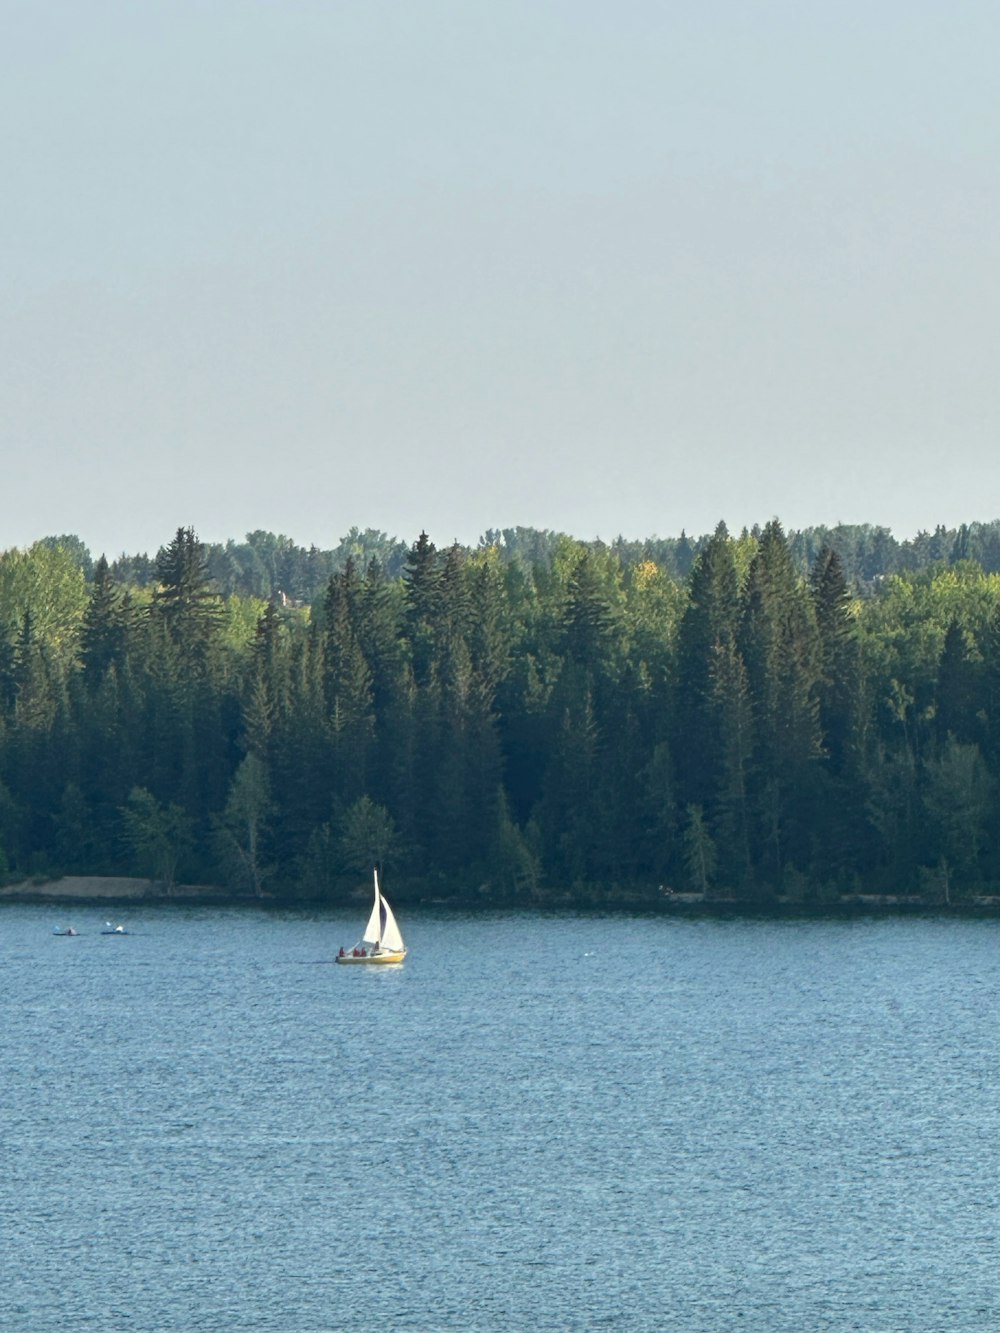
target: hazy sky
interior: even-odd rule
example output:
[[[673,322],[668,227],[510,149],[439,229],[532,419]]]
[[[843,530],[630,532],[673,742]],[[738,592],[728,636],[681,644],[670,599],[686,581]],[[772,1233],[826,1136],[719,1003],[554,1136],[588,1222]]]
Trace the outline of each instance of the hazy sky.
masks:
[[[261,527],[326,547],[355,524],[412,540],[424,527],[439,546],[517,523],[595,537],[670,535],[781,518],[788,528],[842,521],[887,524],[901,538],[925,527],[996,518],[1000,411],[1000,5],[936,0],[616,0],[0,0],[0,442],[0,548],[74,531],[97,553],[156,549],[182,524],[215,541]]]

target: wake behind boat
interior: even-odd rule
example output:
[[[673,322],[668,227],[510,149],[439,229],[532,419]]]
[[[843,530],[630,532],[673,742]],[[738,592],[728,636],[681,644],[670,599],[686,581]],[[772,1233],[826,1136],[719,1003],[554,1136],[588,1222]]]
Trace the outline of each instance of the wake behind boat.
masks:
[[[380,891],[377,867],[374,871],[374,904],[362,938],[349,952],[342,947],[335,961],[340,964],[398,964],[403,962],[407,952],[398,926],[387,901]]]

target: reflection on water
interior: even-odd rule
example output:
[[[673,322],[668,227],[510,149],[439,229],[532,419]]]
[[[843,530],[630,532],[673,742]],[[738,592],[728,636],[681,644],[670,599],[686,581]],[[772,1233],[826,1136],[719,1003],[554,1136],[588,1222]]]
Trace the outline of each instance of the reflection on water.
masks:
[[[402,925],[412,954],[400,970],[335,968],[335,949],[357,933],[354,917],[136,908],[125,939],[102,936],[100,911],[76,910],[77,938],[55,937],[50,909],[6,906],[0,912],[2,1122],[0,1324],[5,1329],[446,1329],[897,1330],[1000,1328],[995,1232],[1000,1066],[996,1023],[1000,937],[997,923],[935,920],[783,922],[407,913]]]

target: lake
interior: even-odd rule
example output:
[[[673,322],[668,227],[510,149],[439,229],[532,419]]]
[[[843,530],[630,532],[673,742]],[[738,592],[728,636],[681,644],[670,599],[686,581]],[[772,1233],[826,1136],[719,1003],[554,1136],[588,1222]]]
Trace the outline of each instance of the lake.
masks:
[[[368,902],[352,914],[137,907],[127,912],[128,937],[102,937],[102,908],[0,907],[0,1133],[0,1326],[5,1330],[473,1330],[624,1330],[912,1333],[1000,1329],[997,1190],[1000,1177],[1000,922],[931,918],[783,921],[401,911],[410,957],[400,969],[336,968],[332,955],[361,932]],[[75,925],[78,938],[53,938],[58,923]]]

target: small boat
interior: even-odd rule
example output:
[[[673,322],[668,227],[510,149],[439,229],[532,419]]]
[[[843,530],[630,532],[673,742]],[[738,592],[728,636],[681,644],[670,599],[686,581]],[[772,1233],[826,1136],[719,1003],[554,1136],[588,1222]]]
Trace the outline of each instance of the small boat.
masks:
[[[101,935],[127,935],[128,931],[120,924],[115,925],[110,922],[106,922],[106,927],[100,931]]]
[[[63,937],[76,937],[78,932],[71,926],[64,929],[59,927],[54,928],[52,932],[54,936]]]
[[[374,903],[368,922],[361,940],[349,951],[341,947],[336,959],[338,964],[398,964],[403,962],[407,952],[398,926],[388,903],[380,891],[377,867],[374,871]]]

